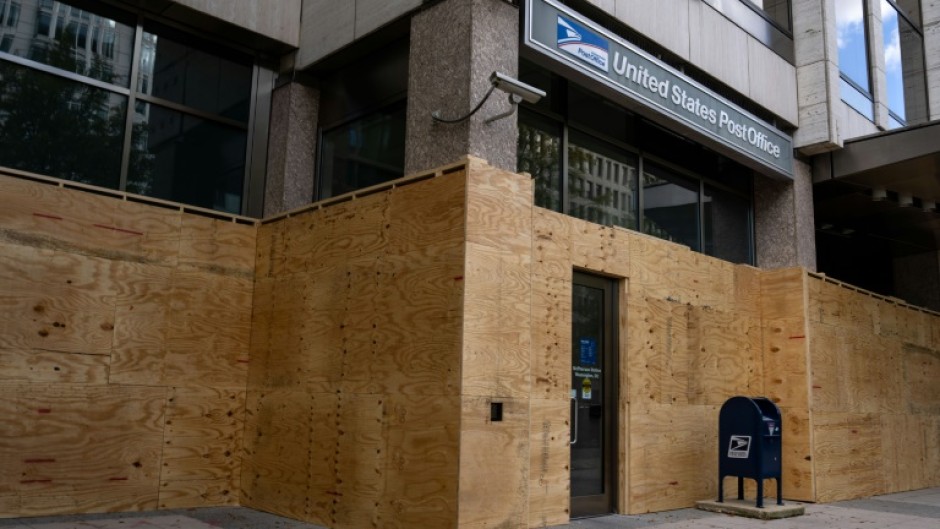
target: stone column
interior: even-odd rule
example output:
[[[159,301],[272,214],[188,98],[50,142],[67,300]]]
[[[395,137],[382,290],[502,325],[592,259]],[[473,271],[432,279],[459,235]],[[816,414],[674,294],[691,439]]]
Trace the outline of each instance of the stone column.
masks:
[[[929,110],[928,114],[931,121],[940,119],[940,0],[921,0],[925,45],[925,62],[928,90],[928,104]]]
[[[319,98],[319,90],[298,82],[291,82],[275,89],[272,96],[267,169],[267,177],[264,194],[264,217],[269,216],[311,203],[313,196]]]
[[[519,10],[503,0],[445,0],[414,16],[411,26],[405,168],[407,174],[454,162],[468,154],[485,159],[492,165],[514,171],[516,164],[517,114],[488,124],[484,120],[510,108],[505,93],[495,91],[485,105],[469,120],[456,124],[436,123],[430,115],[439,110],[443,118],[453,118],[465,115],[480,101],[490,87],[489,77],[494,70],[516,77],[518,68]]]
[[[816,270],[815,234],[811,167],[802,161],[794,160],[794,182],[787,182],[759,176],[755,178],[755,233],[757,266],[767,269],[802,266],[812,271]]]
[[[842,147],[842,140],[837,120],[841,103],[840,97],[837,37],[834,0],[793,0],[793,27],[798,95],[799,128],[794,135],[794,146],[805,154],[811,155],[829,151]]]
[[[867,4],[868,12],[867,18],[868,46],[871,68],[872,91],[874,106],[874,123],[882,130],[890,128],[888,102],[883,23],[880,0],[868,0]]]

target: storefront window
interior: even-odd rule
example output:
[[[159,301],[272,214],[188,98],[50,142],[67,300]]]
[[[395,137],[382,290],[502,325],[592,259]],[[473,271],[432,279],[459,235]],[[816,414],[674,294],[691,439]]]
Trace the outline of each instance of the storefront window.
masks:
[[[322,176],[320,194],[323,198],[339,195],[401,177],[404,169],[404,152],[405,105],[396,105],[392,108],[382,110],[324,132],[322,139],[320,172]]]
[[[586,135],[571,133],[568,144],[568,210],[571,215],[600,224],[620,226],[633,229],[637,228],[637,157],[627,152],[620,151]]]
[[[558,125],[549,120],[541,119],[538,115],[522,110],[519,116],[519,129],[517,150],[518,164],[518,171],[530,173],[534,179],[535,193],[535,204],[540,207],[562,212],[561,161],[561,134]]]
[[[321,131],[316,179],[315,199],[326,199],[402,177],[404,173],[405,155],[406,109],[409,45],[407,40],[399,40],[357,62],[353,62],[323,78],[320,83],[320,115]]]
[[[556,76],[549,76],[524,61],[520,66],[521,80],[536,86],[551,86],[555,94],[550,104],[523,105],[519,115],[518,171],[530,173],[534,179],[536,205],[603,225],[614,225],[641,231],[735,263],[753,263],[752,192],[752,172],[733,161],[635,115]]]
[[[136,15],[96,3],[91,9],[79,8],[67,2],[44,0],[0,0],[0,17],[5,25],[0,30],[0,164],[23,170],[239,214],[244,209],[254,68],[251,58],[147,20],[140,24]],[[136,60],[139,73],[135,80],[130,75]]]
[[[909,0],[903,4],[881,0],[881,12],[883,29],[885,69],[890,128],[921,122],[927,118],[926,83],[924,65],[924,52],[923,37],[919,27],[919,2]]]
[[[643,180],[643,211],[644,215],[643,232],[667,240],[682,244],[701,252],[699,241],[699,183],[653,163],[645,163],[644,167]]]
[[[752,232],[750,218],[750,203],[739,195],[728,190],[705,183],[702,205],[703,252],[728,261],[738,263],[751,263],[748,241]]]
[[[867,32],[865,25],[865,0],[835,0],[838,50],[841,84],[840,91],[842,100],[870,120],[874,119],[869,68]]]

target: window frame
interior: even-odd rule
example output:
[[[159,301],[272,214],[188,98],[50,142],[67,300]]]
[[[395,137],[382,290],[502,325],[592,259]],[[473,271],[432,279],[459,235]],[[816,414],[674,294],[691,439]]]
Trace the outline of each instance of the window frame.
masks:
[[[275,78],[274,70],[262,64],[258,53],[205,35],[195,35],[178,23],[138,11],[115,7],[106,3],[94,3],[91,12],[88,4],[81,0],[62,3],[58,0],[52,6],[54,15],[62,7],[80,10],[102,18],[115,20],[133,28],[132,55],[127,86],[99,80],[79,73],[66,70],[8,52],[0,51],[0,60],[110,92],[127,98],[119,184],[117,190],[126,193],[132,145],[135,108],[138,101],[160,106],[189,115],[245,131],[246,143],[241,203],[237,214],[260,217],[262,213],[264,183],[267,153],[267,138],[270,115],[270,100]],[[178,39],[214,54],[229,58],[236,55],[251,71],[248,121],[242,122],[143,93],[138,87],[143,33],[153,29],[171,31],[170,39]],[[101,43],[104,48],[104,35],[100,35]]]
[[[620,139],[611,137],[601,132],[571,121],[568,116],[568,85],[571,81],[553,76],[558,81],[551,84],[560,108],[546,108],[538,105],[520,104],[519,113],[519,121],[525,120],[527,116],[531,116],[530,120],[547,124],[552,123],[561,134],[559,138],[561,151],[559,173],[561,189],[561,210],[552,210],[571,217],[570,209],[568,154],[570,131],[623,151],[637,158],[637,173],[636,228],[626,228],[642,233],[645,220],[644,207],[643,176],[645,172],[645,164],[652,163],[697,183],[697,243],[700,250],[693,250],[704,254],[704,198],[707,185],[744,199],[749,204],[746,230],[748,235],[747,248],[748,264],[754,265],[756,256],[753,184],[752,176],[750,189],[743,191],[720,181],[687,169]],[[645,119],[635,115],[638,120]]]
[[[875,110],[874,81],[872,73],[873,68],[872,45],[871,33],[868,22],[869,18],[869,4],[868,0],[854,0],[861,4],[862,8],[862,20],[861,24],[864,40],[863,47],[865,56],[866,64],[865,72],[869,89],[865,90],[843,70],[841,62],[839,65],[839,77],[840,81],[846,83],[859,95],[863,97],[869,102],[870,106],[867,114],[860,109],[857,108],[844,97],[841,85],[840,88],[840,100],[850,108],[870,121],[874,122],[875,118]],[[838,19],[835,24],[838,26]]]

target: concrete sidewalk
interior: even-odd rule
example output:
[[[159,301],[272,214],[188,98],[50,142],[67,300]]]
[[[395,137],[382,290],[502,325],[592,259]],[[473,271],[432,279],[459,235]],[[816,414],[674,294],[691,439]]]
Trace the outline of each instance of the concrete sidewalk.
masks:
[[[805,516],[780,520],[764,521],[686,509],[653,514],[630,516],[613,515],[574,521],[556,529],[801,529],[816,528],[839,529],[940,529],[940,487],[909,492],[830,504],[807,504]],[[86,515],[0,520],[0,528],[7,529],[275,529],[324,529],[317,526],[243,508],[208,508],[138,513]]]

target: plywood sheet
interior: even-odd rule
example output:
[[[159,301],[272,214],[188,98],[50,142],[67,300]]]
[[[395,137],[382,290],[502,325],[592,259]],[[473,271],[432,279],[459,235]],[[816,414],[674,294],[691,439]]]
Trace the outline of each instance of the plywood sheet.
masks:
[[[457,519],[457,486],[459,453],[460,397],[390,396],[387,401],[387,420],[388,436],[385,487],[387,492],[382,498],[377,514],[382,526],[394,528],[425,527],[455,527]]]
[[[529,432],[530,416],[528,399],[497,399],[503,403],[503,422],[490,422],[490,399],[485,397],[463,397],[461,423],[458,526],[464,528],[481,529],[485,527],[528,528],[529,515],[528,508],[530,469]]]
[[[572,288],[570,279],[533,275],[532,282],[532,319],[531,378],[532,398],[541,399],[560,399],[567,400],[569,392],[568,374],[571,369],[571,310]]]
[[[70,508],[109,510],[122,506],[143,505],[154,509],[161,462],[164,388],[49,385],[2,385],[0,389],[0,399],[5,418],[2,429],[9,434],[0,439],[0,494],[20,496],[21,513],[2,513],[7,516],[40,513],[43,505],[48,505],[51,512],[63,512]]]
[[[529,476],[529,527],[545,527],[567,523],[569,515],[570,487],[570,454],[569,435],[570,427],[568,418],[571,406],[569,399],[530,399]]]
[[[686,507],[701,499],[717,496],[717,428],[718,406],[677,406],[665,404],[647,404],[641,408],[631,405],[630,422],[630,499],[629,508],[631,513],[651,512]]]
[[[873,414],[830,413],[813,413],[814,457],[816,477],[816,501],[825,502],[881,494],[886,491],[883,468],[883,456],[881,432],[881,422],[878,416]]]

